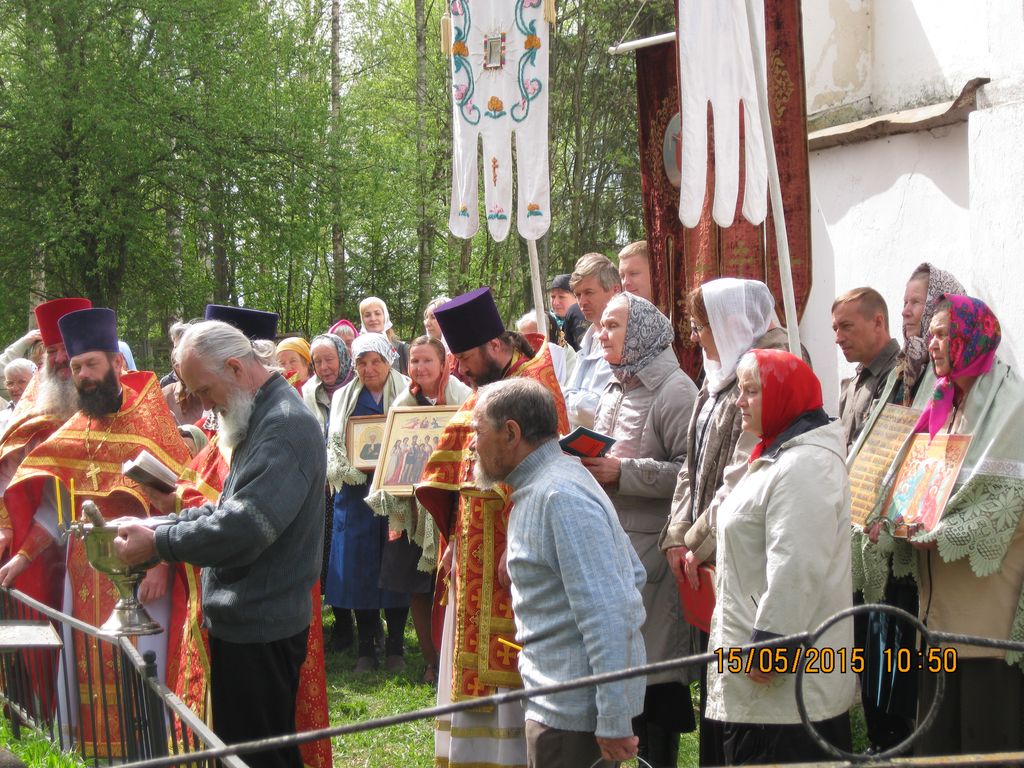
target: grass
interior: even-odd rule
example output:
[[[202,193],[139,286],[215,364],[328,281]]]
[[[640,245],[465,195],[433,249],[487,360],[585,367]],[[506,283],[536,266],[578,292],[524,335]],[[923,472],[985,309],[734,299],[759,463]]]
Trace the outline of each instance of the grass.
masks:
[[[436,693],[434,688],[420,682],[425,667],[410,621],[406,630],[406,669],[397,675],[381,671],[356,676],[353,671],[356,660],[354,651],[339,653],[328,650],[326,658],[327,693],[331,725],[350,724],[434,706]],[[427,768],[433,764],[433,720],[420,720],[393,727],[333,738],[334,768]],[[79,768],[83,765],[74,754],[62,753],[42,735],[23,727],[21,741],[14,740],[6,720],[0,717],[0,747],[7,747],[32,768]],[[699,735],[695,732],[681,735],[678,766],[697,766],[699,750]],[[862,751],[867,745],[863,716],[858,705],[852,712],[855,751]],[[329,611],[324,611],[324,633],[327,646],[332,631],[333,617]],[[698,706],[698,691],[695,683],[690,691],[694,708]]]
[[[436,694],[434,687],[420,682],[425,667],[410,621],[406,629],[406,670],[397,674],[379,671],[358,676],[352,672],[357,659],[354,651],[339,653],[328,650],[326,657],[327,694],[331,726],[349,724],[434,706]],[[395,768],[399,766],[431,766],[433,756],[433,720],[421,720],[392,727],[338,737],[333,740],[334,768]],[[328,610],[324,612],[325,645],[329,646],[333,617]]]
[[[15,740],[7,718],[0,718],[0,748],[8,750],[32,768],[82,768],[83,764],[76,754],[61,752],[57,746],[44,735],[29,728],[22,727],[20,740]]]
[[[380,672],[357,676],[352,671],[356,660],[354,652],[338,653],[328,651],[326,666],[331,725],[354,723],[407,711],[435,706],[435,690],[419,682],[425,667],[410,622],[406,631],[406,670],[398,676]],[[341,737],[334,739],[333,750],[335,768],[427,768],[433,764],[433,721],[422,720],[395,727]],[[699,735],[697,731],[681,735],[678,766],[697,766],[699,753]],[[858,703],[851,711],[854,751],[862,753],[868,746],[863,714]],[[334,618],[327,610],[324,615],[325,640],[328,644]],[[695,682],[691,687],[692,704],[696,713],[699,703],[698,687]]]

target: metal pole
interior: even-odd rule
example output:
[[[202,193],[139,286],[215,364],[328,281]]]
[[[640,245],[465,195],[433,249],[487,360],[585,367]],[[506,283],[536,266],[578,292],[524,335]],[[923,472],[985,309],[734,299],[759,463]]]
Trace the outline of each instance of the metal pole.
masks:
[[[745,0],[746,12],[758,99],[758,109],[765,141],[770,198],[775,231],[790,353],[801,357],[801,350],[795,296],[792,279],[791,263],[779,175],[769,109],[765,68],[766,54],[759,42],[758,26],[753,3],[760,0]]]
[[[538,333],[547,338],[548,332],[544,300],[543,284],[541,280],[536,241],[527,239],[530,266],[533,298],[538,329]]]
[[[676,32],[670,32],[646,38],[639,39],[628,42],[615,45],[608,48],[609,55],[616,55],[657,45],[667,42],[673,42],[676,38]]]

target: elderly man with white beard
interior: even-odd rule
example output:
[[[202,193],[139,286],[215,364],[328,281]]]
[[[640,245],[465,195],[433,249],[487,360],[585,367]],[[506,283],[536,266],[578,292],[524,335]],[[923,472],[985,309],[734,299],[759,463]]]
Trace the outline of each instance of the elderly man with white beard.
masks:
[[[187,509],[156,528],[125,521],[114,544],[120,558],[136,564],[157,556],[167,562],[187,562],[202,567],[202,605],[210,640],[212,714],[219,735],[229,744],[293,732],[296,694],[312,611],[311,590],[321,571],[323,492],[326,480],[326,450],[318,423],[280,374],[269,372],[259,361],[249,340],[237,329],[216,320],[192,325],[182,337],[178,350],[181,380],[219,417],[219,441],[231,451],[230,468],[218,503]],[[298,747],[251,754],[245,758],[251,766],[302,766]],[[166,513],[174,512],[175,496],[151,492],[153,504]]]
[[[45,350],[44,363],[29,383],[7,425],[0,447],[0,560],[7,554],[17,553],[24,543],[23,535],[16,540],[13,524],[2,497],[24,458],[74,414],[78,409],[77,393],[71,375],[69,360],[57,322],[64,314],[93,306],[87,298],[60,298],[38,305],[35,309],[36,320]],[[55,547],[49,552],[38,558],[22,576],[19,587],[29,595],[56,608],[60,608],[60,596],[64,570],[63,556]]]

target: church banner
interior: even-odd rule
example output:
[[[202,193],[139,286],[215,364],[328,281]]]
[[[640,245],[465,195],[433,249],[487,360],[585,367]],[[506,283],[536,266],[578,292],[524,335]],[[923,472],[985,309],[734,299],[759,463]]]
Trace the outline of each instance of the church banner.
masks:
[[[526,240],[538,240],[550,226],[550,189],[548,155],[548,70],[549,26],[543,15],[543,0],[451,0],[453,40],[450,57],[453,115],[453,166],[449,231],[461,238],[470,238],[479,228],[479,203],[478,152],[482,152],[485,221],[492,239],[503,242],[511,229],[513,174],[512,140],[514,135],[518,197],[515,211],[517,231]]]

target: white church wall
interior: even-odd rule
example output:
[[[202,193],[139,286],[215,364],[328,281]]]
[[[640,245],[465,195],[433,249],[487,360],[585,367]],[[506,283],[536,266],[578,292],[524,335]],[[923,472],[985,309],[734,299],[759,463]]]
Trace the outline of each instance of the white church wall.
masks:
[[[900,316],[905,285],[914,267],[925,260],[952,271],[972,290],[968,177],[967,126],[962,124],[932,131],[909,134],[813,152],[810,158],[811,188],[817,209],[812,219],[813,281],[811,300],[800,327],[806,331],[808,347],[822,380],[832,414],[837,410],[839,380],[852,374],[854,365],[847,363],[836,347],[831,332],[830,306],[836,295],[864,284],[879,290],[889,306],[891,335],[902,341]]]

